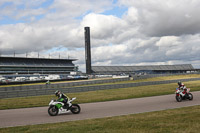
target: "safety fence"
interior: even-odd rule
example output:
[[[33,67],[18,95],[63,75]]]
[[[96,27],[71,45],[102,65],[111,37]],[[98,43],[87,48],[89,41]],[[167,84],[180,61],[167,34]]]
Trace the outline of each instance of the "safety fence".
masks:
[[[125,88],[141,86],[152,85],[164,84],[175,83],[179,81],[179,80],[183,82],[188,81],[193,81],[200,80],[200,78],[188,78],[190,79],[173,80],[157,81],[143,82],[131,83],[109,84],[105,85],[99,83],[101,83],[111,83],[108,81],[101,81],[103,80],[97,81],[96,80],[96,84],[94,85],[88,83],[91,81],[85,82],[71,83],[54,84],[46,85],[42,85],[24,86],[6,87],[0,87],[0,99],[5,98],[22,97],[35,96],[44,95],[48,95],[55,94],[53,93],[57,90],[60,90],[65,93],[72,93],[83,92],[100,90],[113,89]],[[129,78],[125,78],[121,79],[113,79],[113,82],[116,82],[129,80]],[[97,83],[98,82],[99,84],[100,85],[96,85]]]

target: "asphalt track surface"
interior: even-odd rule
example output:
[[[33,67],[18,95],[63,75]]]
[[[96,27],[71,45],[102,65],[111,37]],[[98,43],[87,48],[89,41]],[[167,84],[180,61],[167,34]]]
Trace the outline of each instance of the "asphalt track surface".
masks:
[[[53,123],[71,121],[90,119],[96,118],[100,118],[116,116],[124,115],[141,113],[148,112],[157,111],[176,108],[191,106],[196,105],[200,105],[200,91],[196,91],[198,92],[192,92],[192,93],[194,97],[193,101],[185,100],[181,102],[177,102],[175,99],[175,94],[171,95],[156,96],[152,97],[140,98],[124,100],[111,101],[107,102],[100,102],[94,103],[80,104],[81,108],[81,113],[79,114],[72,114],[71,112],[63,113],[53,117],[48,115],[47,111],[48,107],[40,107],[32,108],[16,109],[4,110],[0,110],[0,128],[7,127],[8,127],[31,125],[49,123]]]

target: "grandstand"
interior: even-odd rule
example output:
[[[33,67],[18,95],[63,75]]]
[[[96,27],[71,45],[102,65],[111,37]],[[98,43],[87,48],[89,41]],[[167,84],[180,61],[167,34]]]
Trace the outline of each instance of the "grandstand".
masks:
[[[0,57],[0,74],[4,75],[11,74],[36,74],[34,73],[41,74],[68,74],[71,72],[73,72],[78,71],[78,67],[73,64],[72,61],[74,61],[77,59],[56,59],[38,58],[32,58],[14,57]]]
[[[113,75],[114,74],[147,74],[159,74],[176,73],[185,73],[195,71],[195,70],[191,64],[181,64],[177,65],[158,65],[140,66],[92,66],[93,75],[94,74],[103,74],[101,75],[109,74]]]

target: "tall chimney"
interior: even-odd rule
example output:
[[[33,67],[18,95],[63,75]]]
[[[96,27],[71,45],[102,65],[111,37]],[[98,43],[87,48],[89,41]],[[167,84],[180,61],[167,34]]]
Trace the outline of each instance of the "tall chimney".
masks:
[[[90,42],[90,27],[86,27],[84,28],[85,30],[85,53],[86,67],[86,72],[87,74],[91,74],[91,57]]]

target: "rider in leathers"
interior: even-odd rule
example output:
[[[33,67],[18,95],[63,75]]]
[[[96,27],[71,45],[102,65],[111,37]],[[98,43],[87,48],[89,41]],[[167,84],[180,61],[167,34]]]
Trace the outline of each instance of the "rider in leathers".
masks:
[[[63,102],[66,107],[67,104],[69,108],[71,105],[71,103],[69,101],[69,97],[65,95],[65,94],[60,91],[57,90],[55,93],[55,94],[58,98],[58,102],[62,97],[64,100],[60,102]]]
[[[181,93],[180,93],[183,97],[185,95],[187,91],[186,87],[182,82],[178,81],[178,88],[180,89]]]

